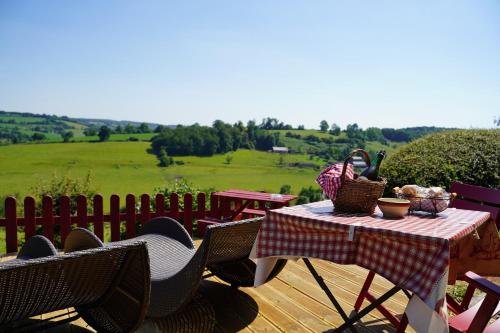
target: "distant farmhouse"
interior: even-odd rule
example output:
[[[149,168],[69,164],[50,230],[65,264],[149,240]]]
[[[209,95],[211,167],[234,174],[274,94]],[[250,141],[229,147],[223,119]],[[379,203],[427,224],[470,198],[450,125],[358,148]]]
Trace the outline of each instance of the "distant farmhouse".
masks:
[[[271,152],[274,153],[288,153],[289,151],[290,150],[286,147],[272,147],[272,148]]]

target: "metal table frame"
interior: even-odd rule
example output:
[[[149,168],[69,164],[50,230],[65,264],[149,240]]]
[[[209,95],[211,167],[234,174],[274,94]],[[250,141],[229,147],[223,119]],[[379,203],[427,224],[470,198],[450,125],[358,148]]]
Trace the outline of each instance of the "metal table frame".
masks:
[[[358,312],[352,312],[351,316],[348,316],[322,278],[313,266],[308,258],[302,258],[308,269],[316,281],[332,303],[341,316],[345,323],[337,328],[328,331],[333,333],[342,332],[347,329],[354,333],[358,333],[354,325],[355,323],[379,306],[399,291],[403,290],[408,297],[412,296],[404,289],[398,286],[395,286],[378,298],[376,299],[367,306]]]

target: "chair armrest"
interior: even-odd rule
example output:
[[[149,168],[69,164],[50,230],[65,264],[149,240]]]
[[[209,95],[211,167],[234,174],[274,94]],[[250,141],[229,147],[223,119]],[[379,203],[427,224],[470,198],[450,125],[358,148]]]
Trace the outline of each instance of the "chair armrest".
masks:
[[[471,271],[470,271],[465,274],[465,281],[466,281],[472,286],[488,294],[496,295],[496,296],[500,298],[500,286],[499,286],[495,284],[483,277],[482,277]]]

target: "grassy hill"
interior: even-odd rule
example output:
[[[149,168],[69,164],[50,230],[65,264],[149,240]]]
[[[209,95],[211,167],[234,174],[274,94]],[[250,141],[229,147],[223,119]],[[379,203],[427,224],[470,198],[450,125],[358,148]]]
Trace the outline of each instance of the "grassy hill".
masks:
[[[65,131],[72,131],[75,136],[83,136],[83,130],[87,127],[84,125],[70,120],[66,117],[61,117],[46,115],[38,115],[26,113],[10,112],[0,111],[0,134],[17,133],[20,138],[23,136],[30,137],[35,133],[40,133],[46,136],[45,142],[46,141],[62,140],[59,133]],[[0,135],[0,140],[5,140],[4,136]]]
[[[0,196],[11,195],[25,196],[30,194],[30,190],[36,183],[50,178],[55,172],[59,175],[68,174],[72,177],[83,177],[90,171],[97,191],[107,197],[114,193],[123,196],[128,193],[140,194],[145,193],[152,193],[155,188],[161,186],[167,181],[180,177],[185,177],[199,187],[221,189],[236,188],[277,192],[283,184],[291,185],[293,191],[298,192],[302,187],[313,185],[318,171],[311,168],[279,167],[280,155],[248,150],[240,150],[234,152],[231,164],[226,164],[225,155],[217,155],[210,157],[189,157],[175,158],[176,161],[183,161],[185,165],[176,165],[166,168],[158,168],[156,157],[146,152],[150,145],[145,142],[106,142],[100,143],[45,144],[20,144],[0,147],[0,181],[2,185],[0,189]],[[296,162],[321,163],[318,161],[310,161],[306,155],[289,154],[284,157],[284,164]]]
[[[136,122],[79,118],[77,119],[52,115],[42,115],[27,113],[0,111],[0,144],[4,144],[30,141],[33,143],[47,143],[62,142],[61,132],[72,131],[74,136],[70,141],[77,142],[99,141],[98,136],[84,136],[84,130],[89,126],[98,127],[104,125],[113,128],[119,125],[123,127],[128,124],[136,127],[140,124]],[[127,141],[133,138],[142,141],[148,141],[153,137],[154,133],[135,133],[127,134],[112,134],[109,141]],[[32,141],[32,137],[36,133],[43,135],[43,139],[35,140]],[[159,124],[148,123],[147,125],[152,129]]]

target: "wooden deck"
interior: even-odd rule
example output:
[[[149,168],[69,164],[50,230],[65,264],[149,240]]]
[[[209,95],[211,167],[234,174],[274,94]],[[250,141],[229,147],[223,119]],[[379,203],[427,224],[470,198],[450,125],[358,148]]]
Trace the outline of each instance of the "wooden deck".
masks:
[[[246,332],[323,332],[333,328],[342,323],[341,317],[334,309],[327,297],[310,274],[302,260],[295,262],[290,260],[277,278],[266,284],[257,288],[243,288],[236,290],[215,278],[204,281],[200,289],[203,296],[207,298],[214,307],[216,320],[216,326],[214,332],[219,333]],[[311,260],[314,266],[338,299],[348,314],[352,308],[357,295],[368,272],[356,266],[343,266],[320,260]],[[359,332],[394,332],[394,327],[377,311],[372,311],[357,327]],[[94,332],[81,318],[71,324],[50,330],[50,332]],[[387,307],[397,314],[402,313],[408,300],[404,293],[399,293],[385,303]],[[378,296],[392,287],[391,283],[380,277],[376,277],[371,290]],[[155,331],[146,323],[140,331],[145,332]],[[3,257],[0,261],[7,260],[12,257]]]

